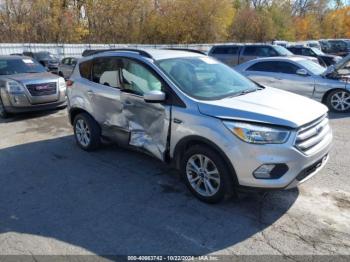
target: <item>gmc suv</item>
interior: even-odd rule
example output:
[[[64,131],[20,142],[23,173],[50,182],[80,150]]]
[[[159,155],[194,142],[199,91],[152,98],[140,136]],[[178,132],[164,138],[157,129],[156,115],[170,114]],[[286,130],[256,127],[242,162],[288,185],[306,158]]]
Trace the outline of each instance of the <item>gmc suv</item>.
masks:
[[[10,114],[35,111],[61,108],[66,106],[66,84],[64,79],[48,72],[46,70],[41,64],[29,57],[23,56],[15,56],[0,56],[0,117],[5,118]]]
[[[310,178],[325,166],[327,161],[332,139],[332,135],[327,116],[327,108],[318,102],[287,92],[255,84],[229,67],[205,55],[188,51],[162,50],[121,49],[112,51],[94,51],[79,61],[67,83],[68,105],[70,121],[73,126],[76,142],[84,150],[93,150],[99,146],[102,138],[114,141],[124,147],[131,147],[147,152],[162,161],[172,164],[179,169],[186,184],[192,193],[201,200],[212,203],[217,202],[234,192],[235,187],[240,186],[269,189],[286,189],[294,187]]]

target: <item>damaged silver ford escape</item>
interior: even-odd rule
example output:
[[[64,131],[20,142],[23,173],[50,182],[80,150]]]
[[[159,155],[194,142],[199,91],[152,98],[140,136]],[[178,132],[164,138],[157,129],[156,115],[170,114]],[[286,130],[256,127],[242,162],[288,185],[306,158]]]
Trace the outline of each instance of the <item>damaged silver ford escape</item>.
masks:
[[[294,187],[310,178],[325,166],[333,138],[327,115],[327,108],[322,104],[298,95],[268,87],[257,85],[225,65],[210,57],[193,51],[163,50],[120,49],[90,52],[88,56],[80,60],[67,84],[68,108],[77,143],[83,149],[89,151],[97,148],[102,138],[115,142],[122,146],[137,148],[150,154],[164,162],[172,163],[181,173],[187,186],[196,197],[207,202],[217,202],[233,192],[237,186],[270,189],[286,189]]]

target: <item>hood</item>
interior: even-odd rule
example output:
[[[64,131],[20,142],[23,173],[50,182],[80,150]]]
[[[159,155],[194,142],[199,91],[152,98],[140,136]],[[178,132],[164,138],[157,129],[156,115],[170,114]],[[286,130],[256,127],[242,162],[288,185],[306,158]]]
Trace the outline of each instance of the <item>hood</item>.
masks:
[[[267,87],[265,89],[240,96],[212,101],[198,102],[199,111],[203,114],[223,119],[256,122],[268,124],[284,126],[292,128],[297,128],[311,122],[324,115],[328,112],[328,108],[322,104],[313,100],[288,92],[273,88]]]
[[[321,54],[323,55],[319,55],[319,57],[326,58],[334,58],[339,59],[339,62],[341,58],[342,60],[342,57],[330,54]]]
[[[321,75],[325,76],[333,73],[342,69],[348,65],[350,61],[350,54],[343,58],[335,64],[328,67],[324,73]]]
[[[318,59],[315,57],[308,56],[296,55],[291,55],[286,57],[297,57],[310,60],[314,62],[318,63]]]
[[[42,73],[28,73],[12,75],[7,76],[6,78],[20,82],[25,83],[35,82],[56,81],[59,79],[59,76],[53,74],[48,72],[44,72]]]

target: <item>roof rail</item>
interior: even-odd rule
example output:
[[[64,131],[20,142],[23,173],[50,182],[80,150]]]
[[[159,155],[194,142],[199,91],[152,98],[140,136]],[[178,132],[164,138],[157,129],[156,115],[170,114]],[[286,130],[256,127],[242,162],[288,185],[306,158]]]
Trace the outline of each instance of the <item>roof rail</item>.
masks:
[[[198,50],[194,49],[180,48],[161,48],[164,50],[171,50],[182,51],[186,51],[200,54],[207,55],[205,52]]]
[[[101,53],[108,52],[118,51],[127,52],[134,52],[139,54],[145,57],[153,59],[153,57],[147,52],[143,50],[130,48],[119,48],[115,49],[100,49],[96,50],[88,49],[84,50],[82,54],[83,57],[90,56]]]

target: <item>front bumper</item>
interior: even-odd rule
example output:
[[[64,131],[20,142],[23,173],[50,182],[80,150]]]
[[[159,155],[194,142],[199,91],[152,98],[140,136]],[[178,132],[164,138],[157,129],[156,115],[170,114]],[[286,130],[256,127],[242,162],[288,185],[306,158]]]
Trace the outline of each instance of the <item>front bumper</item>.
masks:
[[[22,113],[31,112],[42,111],[60,108],[63,108],[67,106],[67,102],[65,101],[61,101],[57,102],[49,103],[45,104],[35,105],[28,107],[5,107],[6,112],[11,113]]]
[[[295,187],[309,179],[316,174],[326,165],[331,147],[332,137],[332,133],[330,132],[323,142],[323,147],[312,155],[306,155],[300,151],[294,146],[295,140],[295,134],[291,136],[286,144],[262,145],[248,144],[238,139],[231,134],[233,141],[231,145],[234,144],[234,147],[226,145],[225,151],[235,170],[239,186],[246,188],[269,189],[289,189]],[[253,172],[259,167],[266,164],[284,164],[288,166],[288,171],[279,178],[259,179],[254,177]]]
[[[32,104],[30,103],[28,98],[27,98],[26,94],[15,94],[17,95],[9,94],[1,89],[1,95],[5,110],[9,113],[16,113],[31,112],[38,111],[47,110],[64,107],[67,105],[67,101],[66,92],[62,90],[60,90],[60,92],[56,101],[39,103],[37,104]]]

